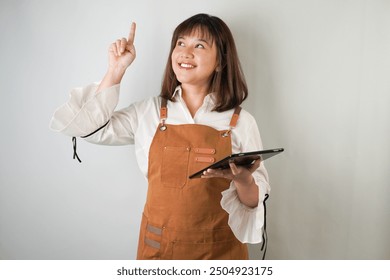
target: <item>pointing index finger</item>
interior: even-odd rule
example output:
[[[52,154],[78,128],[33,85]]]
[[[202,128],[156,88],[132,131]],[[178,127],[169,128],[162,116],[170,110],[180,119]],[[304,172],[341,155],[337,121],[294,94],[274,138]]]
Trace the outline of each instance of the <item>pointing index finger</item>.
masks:
[[[136,23],[134,22],[132,22],[131,25],[129,34],[128,38],[128,42],[129,44],[133,44],[135,36],[136,27]]]

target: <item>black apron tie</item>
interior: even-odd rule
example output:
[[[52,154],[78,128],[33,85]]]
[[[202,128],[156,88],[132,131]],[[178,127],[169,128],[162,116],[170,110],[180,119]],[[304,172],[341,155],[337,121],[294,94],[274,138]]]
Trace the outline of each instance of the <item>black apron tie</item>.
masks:
[[[73,159],[77,158],[76,159],[81,163],[82,162],[77,154],[77,141],[76,137],[72,137],[73,149]],[[85,136],[81,136],[80,138],[85,138],[90,136],[96,133],[100,130],[104,128],[104,127],[108,125],[109,121],[108,121],[101,127],[89,134]]]

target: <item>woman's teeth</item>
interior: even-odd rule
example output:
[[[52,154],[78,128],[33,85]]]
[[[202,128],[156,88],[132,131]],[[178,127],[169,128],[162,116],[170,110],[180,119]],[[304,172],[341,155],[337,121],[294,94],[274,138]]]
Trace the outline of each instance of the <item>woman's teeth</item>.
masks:
[[[194,68],[194,66],[190,64],[185,63],[181,63],[180,66],[184,68]]]

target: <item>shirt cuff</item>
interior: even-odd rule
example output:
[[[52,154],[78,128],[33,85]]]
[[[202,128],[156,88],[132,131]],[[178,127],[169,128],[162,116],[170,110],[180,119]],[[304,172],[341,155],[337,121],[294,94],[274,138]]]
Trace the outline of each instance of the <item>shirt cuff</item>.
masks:
[[[263,242],[262,237],[264,222],[264,207],[263,203],[266,194],[268,194],[270,189],[268,183],[263,180],[255,177],[255,181],[259,189],[259,203],[257,207],[251,208],[243,204],[239,199],[235,185],[232,181],[230,188],[222,192],[221,207],[229,214],[228,223],[234,234],[239,241],[243,243],[249,243],[253,244]]]
[[[105,124],[106,124],[112,115],[118,103],[119,97],[120,85],[118,84],[98,92],[96,92],[99,83],[94,83],[82,88],[76,88],[71,91],[69,101],[58,108],[55,112],[50,123],[50,128],[54,131],[62,133],[69,136],[84,136],[89,134]]]

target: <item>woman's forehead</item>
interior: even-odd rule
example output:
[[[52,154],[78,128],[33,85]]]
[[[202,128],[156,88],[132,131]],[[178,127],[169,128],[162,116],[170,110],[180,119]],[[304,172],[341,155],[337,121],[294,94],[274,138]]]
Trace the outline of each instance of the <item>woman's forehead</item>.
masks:
[[[214,39],[212,35],[206,26],[202,25],[200,26],[195,26],[191,28],[187,28],[178,33],[178,38],[183,37],[193,37],[204,40],[210,43],[211,44],[213,43]]]

